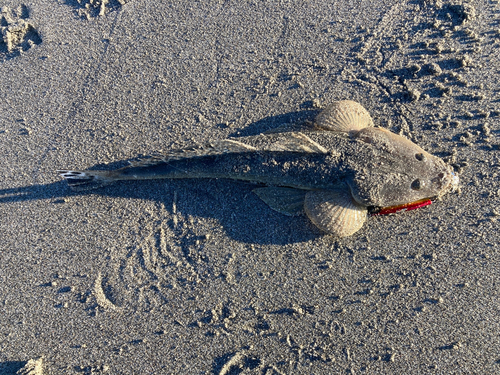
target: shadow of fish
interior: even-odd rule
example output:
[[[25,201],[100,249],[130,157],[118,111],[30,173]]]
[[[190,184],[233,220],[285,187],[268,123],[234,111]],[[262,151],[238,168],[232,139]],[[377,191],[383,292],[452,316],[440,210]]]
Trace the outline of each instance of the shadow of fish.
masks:
[[[304,212],[317,227],[326,232],[339,237],[349,236],[359,230],[367,219],[369,207],[407,207],[409,203],[432,197],[438,197],[458,187],[458,178],[443,160],[428,153],[409,140],[382,128],[375,128],[368,112],[358,103],[351,101],[338,101],[330,105],[319,114],[314,123],[304,125],[294,129],[280,128],[271,133],[214,142],[204,146],[170,152],[160,157],[153,157],[134,162],[130,166],[110,171],[86,170],[62,170],[58,171],[73,190],[81,191],[101,187],[120,180],[171,179],[176,178],[225,178],[258,182],[268,186],[254,189],[255,193],[273,209],[287,215],[297,215]]]

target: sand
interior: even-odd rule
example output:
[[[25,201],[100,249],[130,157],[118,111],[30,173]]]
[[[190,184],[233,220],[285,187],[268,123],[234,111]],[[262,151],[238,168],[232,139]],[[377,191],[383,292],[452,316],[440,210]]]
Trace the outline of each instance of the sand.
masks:
[[[0,374],[276,374],[492,374],[500,372],[500,268],[498,219],[500,215],[499,161],[500,95],[500,2],[491,0],[463,1],[263,1],[164,2],[144,0],[116,1],[67,1],[37,0],[21,3],[7,0],[2,7],[0,54],[1,236],[0,269]],[[449,194],[423,209],[387,216],[372,217],[356,235],[339,240],[322,234],[304,217],[287,217],[271,210],[252,193],[252,184],[223,180],[126,182],[88,193],[72,193],[54,171],[62,168],[117,167],[138,156],[231,136],[256,134],[284,124],[311,119],[318,109],[339,98],[355,100],[367,107],[376,124],[406,136],[428,151],[449,161],[461,175],[461,194]]]

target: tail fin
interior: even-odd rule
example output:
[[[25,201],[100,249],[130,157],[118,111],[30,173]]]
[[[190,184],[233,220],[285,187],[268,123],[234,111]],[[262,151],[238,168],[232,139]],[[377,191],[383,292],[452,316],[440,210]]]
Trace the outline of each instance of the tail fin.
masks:
[[[99,188],[108,185],[112,183],[116,180],[114,177],[116,171],[98,171],[88,170],[82,171],[62,170],[58,170],[59,175],[67,181],[68,185],[72,190],[77,191],[85,191]]]

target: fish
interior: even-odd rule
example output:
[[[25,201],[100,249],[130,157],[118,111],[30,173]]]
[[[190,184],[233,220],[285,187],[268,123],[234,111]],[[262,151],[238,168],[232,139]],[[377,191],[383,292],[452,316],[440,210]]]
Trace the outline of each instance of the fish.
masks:
[[[375,125],[368,111],[359,103],[349,100],[342,100],[331,103],[318,114],[314,121],[298,125],[285,126],[258,135],[220,140],[205,144],[133,161],[128,166],[114,170],[57,170],[60,175],[74,191],[83,191],[102,187],[121,180],[219,178],[248,181],[262,185],[252,191],[272,209],[288,216],[305,214],[316,227],[326,233],[339,238],[352,235],[361,229],[373,210],[384,213],[390,213],[425,206],[433,199],[438,198],[449,192],[458,191],[459,179],[452,167],[439,158],[427,152],[407,138]]]

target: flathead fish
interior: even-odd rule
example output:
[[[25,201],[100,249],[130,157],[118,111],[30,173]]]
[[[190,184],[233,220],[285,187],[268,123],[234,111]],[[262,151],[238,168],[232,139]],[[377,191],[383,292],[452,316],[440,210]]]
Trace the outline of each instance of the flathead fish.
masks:
[[[351,101],[338,101],[330,105],[319,114],[313,123],[290,129],[285,128],[255,136],[222,140],[198,147],[170,152],[164,155],[131,162],[129,166],[112,171],[94,170],[59,170],[60,175],[67,180],[70,187],[78,191],[96,188],[121,180],[172,179],[185,178],[224,178],[256,182],[268,185],[253,190],[270,208],[287,215],[297,215],[304,212],[317,227],[326,232],[339,237],[349,236],[359,230],[367,219],[369,209],[375,207],[405,207],[428,198],[439,197],[446,193],[457,189],[459,180],[452,168],[441,159],[430,154],[409,140],[382,128],[375,127],[369,113],[358,103]]]

